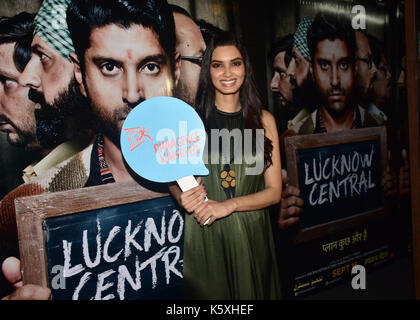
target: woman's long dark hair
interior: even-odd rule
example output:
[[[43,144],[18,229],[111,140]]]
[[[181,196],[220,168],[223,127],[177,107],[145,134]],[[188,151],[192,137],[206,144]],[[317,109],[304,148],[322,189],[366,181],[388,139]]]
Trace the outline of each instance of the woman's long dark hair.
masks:
[[[222,46],[228,46],[233,45],[238,49],[242,56],[245,67],[245,76],[244,81],[240,89],[240,103],[242,107],[245,125],[244,129],[252,129],[253,131],[257,129],[263,129],[262,118],[262,102],[256,84],[251,64],[245,48],[242,44],[231,32],[224,31],[215,34],[207,46],[203,59],[195,103],[195,107],[197,112],[200,116],[207,130],[208,130],[209,120],[211,115],[215,108],[215,88],[212,82],[210,72],[211,62],[213,53],[216,48]],[[273,147],[270,139],[264,136],[264,169],[267,169],[272,163],[271,155]]]

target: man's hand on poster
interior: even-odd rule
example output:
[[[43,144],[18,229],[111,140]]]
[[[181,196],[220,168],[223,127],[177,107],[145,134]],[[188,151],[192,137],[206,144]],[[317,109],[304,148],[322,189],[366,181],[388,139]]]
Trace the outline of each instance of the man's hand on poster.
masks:
[[[26,285],[23,285],[22,280],[22,276],[20,266],[20,260],[14,257],[9,257],[3,262],[2,269],[3,274],[7,281],[12,285],[15,290],[9,295],[2,298],[2,300],[49,300],[51,295],[50,289],[39,286],[30,284]]]
[[[409,167],[409,163],[407,151],[406,149],[403,149],[401,155],[402,155],[403,165],[400,167],[399,172],[399,188],[400,196],[405,197],[409,195],[410,191],[410,184]]]
[[[278,223],[281,230],[285,230],[298,223],[300,219],[299,215],[300,216],[303,211],[303,205],[304,203],[302,198],[300,198],[300,190],[296,187],[289,185],[288,180],[288,176],[287,171],[283,169],[282,172],[283,189],[282,198],[280,204],[280,211]]]

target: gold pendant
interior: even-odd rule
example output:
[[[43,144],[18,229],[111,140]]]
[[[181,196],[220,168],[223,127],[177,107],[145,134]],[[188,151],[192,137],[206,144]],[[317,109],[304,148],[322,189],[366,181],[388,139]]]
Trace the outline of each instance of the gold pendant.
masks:
[[[236,174],[234,170],[230,169],[230,165],[226,164],[223,171],[220,174],[220,178],[222,179],[221,184],[228,198],[232,198],[234,195],[234,193],[236,185]]]

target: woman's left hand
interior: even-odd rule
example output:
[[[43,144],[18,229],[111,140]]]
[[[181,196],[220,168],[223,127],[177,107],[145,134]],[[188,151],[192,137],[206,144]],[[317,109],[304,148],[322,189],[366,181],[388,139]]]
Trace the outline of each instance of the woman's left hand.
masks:
[[[234,212],[234,202],[231,203],[227,201],[221,202],[214,201],[209,199],[204,207],[198,212],[194,212],[194,216],[199,224],[204,227],[204,223],[209,219],[211,220],[205,225],[209,226],[216,220],[227,216]]]

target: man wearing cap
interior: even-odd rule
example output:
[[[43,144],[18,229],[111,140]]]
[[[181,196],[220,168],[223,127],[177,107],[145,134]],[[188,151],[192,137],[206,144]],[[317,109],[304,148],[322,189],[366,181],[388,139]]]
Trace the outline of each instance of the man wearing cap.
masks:
[[[288,35],[280,39],[275,42],[271,51],[270,58],[273,63],[273,75],[270,84],[270,89],[275,99],[275,110],[277,114],[278,126],[277,124],[279,134],[283,133],[287,128],[287,120],[295,116],[299,110],[296,107],[293,102],[293,88],[290,77],[290,74],[287,74],[287,69],[292,59],[293,34],[288,34]]]
[[[94,143],[75,156],[54,167],[31,183],[21,186],[20,190],[30,189],[35,193],[51,192],[124,181],[131,181],[135,179],[125,165],[119,143],[120,132],[124,121],[130,110],[144,100],[157,96],[171,96],[179,78],[179,56],[175,51],[175,30],[174,18],[165,0],[111,0],[107,1],[73,0],[67,12],[67,20],[75,46],[75,53],[70,53],[74,66],[75,78],[84,96],[88,98],[95,118],[98,122],[100,129]],[[28,285],[22,287],[19,261],[15,258],[8,258],[3,265],[3,273],[16,289],[7,299],[49,299],[49,289]],[[70,185],[61,184],[59,180],[71,181]]]
[[[300,111],[293,119],[288,122],[288,127],[289,129],[309,114],[313,108],[313,102],[314,86],[309,72],[310,68],[310,55],[307,42],[307,31],[312,22],[312,18],[309,16],[305,16],[299,24],[293,38],[292,59],[288,67],[287,72],[291,77],[291,82],[294,87],[293,90],[293,101],[294,103]]]
[[[74,78],[73,64],[70,59],[69,53],[74,51],[73,46],[66,23],[66,10],[70,0],[45,0],[35,18],[34,23],[34,36],[31,44],[33,55],[18,80],[21,85],[30,87],[30,98],[40,104],[41,108],[36,111],[36,125],[37,137],[41,146],[48,149],[53,149],[48,155],[39,162],[33,164],[25,169],[23,178],[26,183],[36,177],[41,175],[49,169],[72,156],[87,146],[91,139],[89,131],[91,124],[86,100],[81,94]]]
[[[29,87],[29,98],[40,104],[40,108],[35,110],[37,139],[42,148],[52,150],[40,161],[32,164],[23,170],[23,181],[29,182],[45,173],[54,166],[76,154],[89,144],[91,138],[88,126],[91,120],[87,101],[81,94],[74,77],[74,68],[69,56],[74,50],[66,22],[66,9],[70,0],[45,0],[42,5],[34,20],[34,35],[31,46],[33,54],[18,79],[20,85]],[[14,208],[15,192],[11,191],[0,203],[0,238],[5,239],[16,237],[15,219],[4,214],[9,208]],[[31,195],[34,190],[27,190],[28,194],[20,192],[19,196]],[[60,180],[60,183],[69,183]]]
[[[38,107],[36,103],[28,98],[29,88],[21,85],[17,82],[19,77],[31,57],[31,45],[33,30],[33,25],[34,15],[25,12],[23,12],[11,18],[2,17],[0,23],[0,131],[5,133],[9,144],[25,150],[23,154],[26,158],[24,161],[27,166],[28,160],[32,161],[41,159],[49,150],[42,149],[39,144],[36,136],[35,111]],[[8,170],[5,174],[3,178],[8,175],[15,175],[16,170]],[[12,177],[16,183],[21,183],[21,178]]]
[[[33,35],[34,15],[24,12],[14,17],[2,19],[0,26],[1,60],[0,73],[3,85],[0,97],[0,129],[8,134],[8,142],[15,146],[22,147],[31,152],[31,159],[36,161],[23,170],[22,178],[25,183],[50,167],[66,159],[66,154],[75,143],[73,142],[66,143],[49,155],[52,149],[58,146],[66,137],[61,130],[49,130],[47,141],[43,128],[50,128],[52,123],[63,122],[54,110],[50,108],[41,108],[37,102],[42,103],[42,99],[38,99],[33,89],[19,83],[19,79],[32,56],[31,45]],[[75,154],[81,147],[71,152],[71,155]]]
[[[270,83],[270,88],[282,107],[285,107],[291,104],[293,99],[292,85],[290,81],[290,74],[287,74],[287,70],[292,58],[293,35],[289,34],[274,43],[271,55],[271,61],[273,61],[273,76]]]
[[[354,129],[379,126],[380,124],[369,112],[359,106],[355,92],[355,83],[356,63],[355,54],[356,48],[354,31],[349,21],[339,21],[337,17],[322,15],[317,16],[314,22],[308,30],[308,42],[311,54],[311,72],[315,82],[318,95],[318,108],[308,116],[293,127],[287,135],[335,132]],[[300,196],[300,191],[297,187],[288,185],[287,173],[284,169],[282,177],[285,181],[286,186],[282,195],[281,208],[279,219],[279,225],[281,229],[285,230],[296,224],[299,220],[303,210],[303,200]],[[391,197],[395,195],[396,189],[395,178],[389,165],[383,173],[383,189],[385,197]]]
[[[38,103],[39,107],[26,110],[36,114],[28,129],[36,135],[37,142],[43,149],[43,158],[33,163],[23,170],[23,181],[29,182],[45,174],[49,169],[76,154],[89,144],[91,137],[84,118],[88,120],[89,116],[87,100],[82,96],[74,78],[74,69],[69,57],[69,52],[74,51],[65,19],[66,8],[69,1],[45,0],[42,5],[33,23],[34,35],[29,34],[29,51],[32,47],[33,54],[28,57],[23,66],[23,71],[15,80],[17,85],[27,90],[25,97],[34,103]],[[14,199],[18,197],[36,194],[42,192],[36,188],[26,186],[12,191],[1,200],[0,207],[0,242],[8,244],[12,253],[16,254],[18,249],[15,241],[16,237],[16,222],[14,214]],[[53,183],[68,184],[65,180],[55,179]]]

